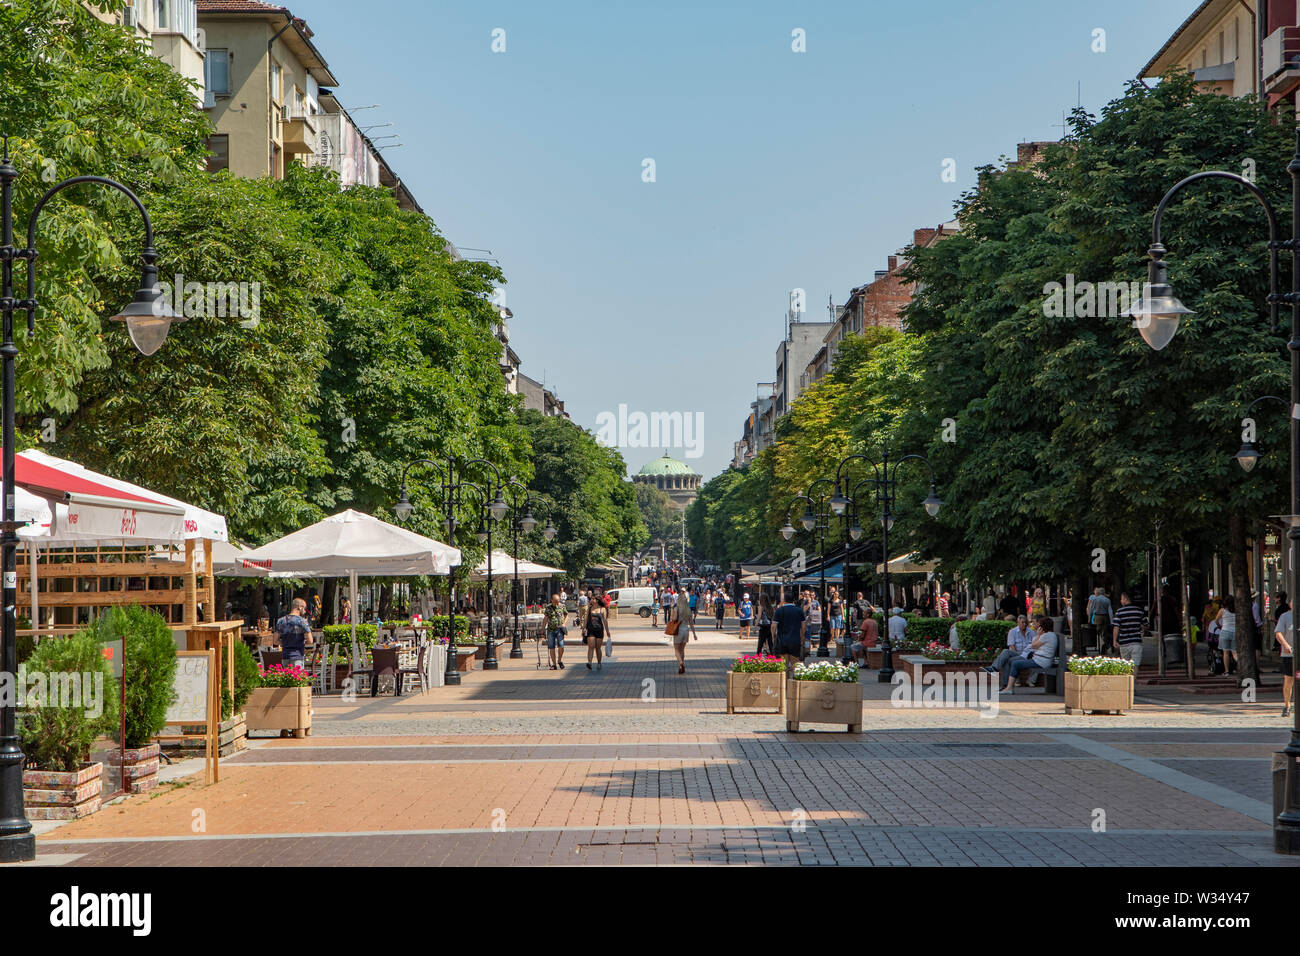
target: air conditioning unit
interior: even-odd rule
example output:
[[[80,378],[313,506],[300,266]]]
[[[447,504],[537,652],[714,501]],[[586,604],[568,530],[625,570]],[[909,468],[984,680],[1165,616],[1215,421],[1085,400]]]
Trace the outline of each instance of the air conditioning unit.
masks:
[[[195,47],[198,52],[202,53],[206,53],[206,30],[200,27],[196,28],[195,43]]]
[[[203,109],[215,109],[215,94],[210,90],[204,90]]]
[[[122,12],[122,22],[123,26],[133,29],[138,25],[137,16],[137,12],[134,6],[127,5]]]

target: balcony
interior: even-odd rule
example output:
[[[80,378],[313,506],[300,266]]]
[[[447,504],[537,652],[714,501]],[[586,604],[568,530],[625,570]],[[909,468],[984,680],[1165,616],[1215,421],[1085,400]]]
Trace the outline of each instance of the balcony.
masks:
[[[282,134],[285,154],[315,154],[317,150],[316,138],[317,130],[315,117],[307,114],[294,114],[286,109],[283,119]]]
[[[1265,92],[1274,100],[1294,92],[1300,85],[1300,26],[1288,26],[1277,29],[1264,40],[1261,52]]]

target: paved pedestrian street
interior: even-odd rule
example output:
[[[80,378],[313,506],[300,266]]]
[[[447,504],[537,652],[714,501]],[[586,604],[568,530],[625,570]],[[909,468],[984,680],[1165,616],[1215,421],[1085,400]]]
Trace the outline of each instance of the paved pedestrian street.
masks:
[[[1122,716],[1066,716],[1061,699],[1028,689],[985,717],[973,708],[896,707],[873,671],[864,674],[865,728],[859,737],[827,727],[789,735],[779,714],[725,714],[723,675],[742,646],[733,632],[702,631],[681,677],[659,632],[637,622],[619,627],[616,654],[599,672],[585,669],[582,646],[570,646],[564,671],[538,670],[532,645],[521,660],[502,657],[500,671],[467,673],[462,684],[398,698],[317,697],[311,738],[255,740],[249,750],[222,762],[220,783],[205,787],[200,775],[112,805],[89,817],[40,832],[38,864],[90,866],[572,864],[1162,865],[1218,866],[1294,865],[1295,859],[1272,854],[1270,757],[1288,738],[1276,704],[1207,700],[1165,689],[1140,696],[1134,711]]]

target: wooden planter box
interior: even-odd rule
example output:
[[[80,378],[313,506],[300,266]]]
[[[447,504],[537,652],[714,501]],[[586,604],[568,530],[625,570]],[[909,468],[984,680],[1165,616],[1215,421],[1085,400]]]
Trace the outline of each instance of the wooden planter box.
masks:
[[[786,674],[782,672],[739,673],[729,670],[726,675],[726,706],[728,714],[733,714],[737,707],[773,709],[778,713],[784,711]]]
[[[461,646],[457,648],[457,659],[456,666],[458,671],[463,673],[473,671],[475,662],[477,658],[477,651],[473,648]]]
[[[802,723],[826,723],[847,725],[849,733],[862,733],[862,688],[858,682],[850,683],[814,681],[798,681],[791,679],[786,681],[785,702],[785,712],[788,732],[798,732]]]
[[[1065,671],[1065,713],[1071,714],[1076,710],[1086,712],[1094,711],[1121,712],[1132,709],[1134,700],[1134,675],[1081,675]]]
[[[30,770],[23,771],[24,802],[27,818],[35,820],[63,820],[76,819],[97,811],[101,804],[103,763],[89,763],[77,772]]]
[[[233,755],[247,747],[247,728],[244,714],[240,713],[218,724],[218,756],[223,759]],[[175,759],[182,759],[205,756],[205,748],[202,743],[191,740],[168,742],[162,746],[163,752]],[[182,733],[200,735],[205,731],[202,725],[188,725],[181,728]]]
[[[290,730],[296,738],[311,735],[311,709],[312,687],[290,687],[286,688],[258,687],[251,692],[245,707],[245,718],[247,730]]]
[[[913,683],[919,684],[924,674],[938,674],[941,678],[947,674],[973,675],[979,680],[983,668],[992,664],[992,660],[982,661],[947,661],[930,659],[920,655],[907,654],[902,656],[895,654],[896,667],[901,663],[901,667]]]

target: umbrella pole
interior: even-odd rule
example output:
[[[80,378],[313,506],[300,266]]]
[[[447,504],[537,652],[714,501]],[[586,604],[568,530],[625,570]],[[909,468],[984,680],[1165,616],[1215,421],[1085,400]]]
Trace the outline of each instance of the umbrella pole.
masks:
[[[351,650],[354,668],[359,669],[363,666],[359,652],[356,633],[356,622],[357,614],[355,608],[351,616]],[[350,594],[355,605],[358,585],[358,576],[356,570],[350,570],[349,575],[349,584]]]

